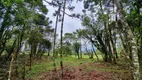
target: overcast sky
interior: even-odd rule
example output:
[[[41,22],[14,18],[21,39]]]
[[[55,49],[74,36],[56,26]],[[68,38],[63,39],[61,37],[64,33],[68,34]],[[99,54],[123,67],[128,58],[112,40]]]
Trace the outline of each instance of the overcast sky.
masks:
[[[81,26],[81,21],[80,20],[76,18],[72,18],[66,15],[65,14],[64,25],[63,33],[68,33],[66,32],[70,33],[74,31],[76,31],[76,29],[84,28]],[[78,13],[82,14],[83,4],[82,2],[76,2],[76,0],[74,0],[72,3],[73,7],[74,5],[75,7],[74,11],[70,12],[70,11],[66,9],[66,13],[70,14],[74,13]],[[56,27],[55,26],[56,17],[53,17],[53,13],[54,13],[56,9],[57,11],[57,8],[50,6],[47,5],[47,7],[49,11],[47,16],[53,21],[52,26],[52,27]],[[61,24],[59,23],[58,25],[57,34],[61,35],[60,34],[60,30]],[[53,0],[48,0],[50,2]]]
[[[65,14],[64,24],[63,33],[68,33],[66,32],[70,33],[74,31],[76,31],[76,29],[82,29],[83,27],[81,24],[81,23],[80,19],[70,17],[66,15]],[[83,3],[81,2],[76,2],[76,0],[75,0],[72,2],[72,6],[75,6],[75,8],[72,12],[66,9],[66,13],[70,14],[74,13],[78,14],[76,13],[83,14],[82,11],[83,7]],[[59,9],[54,7],[47,5],[49,4],[46,4],[49,11],[47,15],[53,22],[52,25],[52,27],[56,28],[55,27],[56,17],[53,17],[53,12],[54,14],[55,10]],[[60,29],[61,25],[59,22],[57,30],[57,34],[59,35],[58,38],[60,37]],[[90,51],[91,46],[88,42],[87,46],[88,44],[88,48]],[[83,47],[82,45],[82,50],[85,51],[84,45]],[[53,0],[48,0],[50,2]]]

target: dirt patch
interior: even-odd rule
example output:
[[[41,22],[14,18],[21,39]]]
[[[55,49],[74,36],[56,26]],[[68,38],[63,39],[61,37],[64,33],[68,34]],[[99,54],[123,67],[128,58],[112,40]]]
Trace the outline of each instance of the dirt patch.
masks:
[[[41,77],[37,80],[130,80],[130,75],[129,73],[125,71],[123,72],[119,71],[117,73],[117,69],[115,66],[115,70],[113,70],[113,66],[111,69],[110,64],[98,63],[95,64],[93,63],[90,64],[83,64],[80,66],[76,67],[68,66],[64,66],[64,70],[63,72],[64,74],[62,79],[61,75],[61,71],[59,68],[56,72],[52,71],[46,72],[41,73]],[[104,72],[103,70],[97,70],[98,68],[95,67],[99,67],[99,69],[101,68],[102,69],[104,69]],[[118,66],[118,70],[120,69],[120,66]],[[89,70],[88,68],[90,67],[91,69]],[[106,70],[105,69],[109,69],[109,71]],[[96,69],[93,69],[94,68]]]

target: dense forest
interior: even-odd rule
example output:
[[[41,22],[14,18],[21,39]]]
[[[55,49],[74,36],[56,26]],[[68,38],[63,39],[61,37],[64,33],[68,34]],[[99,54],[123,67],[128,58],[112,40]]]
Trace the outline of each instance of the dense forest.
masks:
[[[142,0],[0,0],[0,80],[142,80]],[[69,27],[64,25],[66,20],[65,17],[66,16],[77,19],[81,21],[82,28],[76,30],[76,31],[64,33],[64,27]],[[82,9],[82,13],[73,13],[71,14],[66,11],[74,12],[73,11],[77,7],[73,6],[73,2],[79,3],[83,4],[84,9]],[[49,11],[49,6],[54,7],[55,11],[52,16],[48,16]],[[53,23],[52,17],[56,19],[55,23]],[[56,31],[60,28],[60,34]],[[78,27],[76,26],[70,26],[73,27]],[[56,24],[54,26],[52,24]]]

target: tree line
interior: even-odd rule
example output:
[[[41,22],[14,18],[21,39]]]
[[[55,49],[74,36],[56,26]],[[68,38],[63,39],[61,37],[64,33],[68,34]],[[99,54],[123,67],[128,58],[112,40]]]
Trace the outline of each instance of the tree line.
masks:
[[[119,57],[123,56],[127,60],[130,67],[130,71],[132,72],[132,79],[142,79],[142,56],[141,52],[142,46],[142,34],[141,36],[142,30],[142,0],[126,0],[128,1],[122,0],[75,0],[83,3],[85,8],[82,10],[83,14],[68,14],[66,11],[67,9],[71,11],[75,8],[72,4],[72,0],[53,0],[50,2],[46,0],[1,0],[0,3],[0,65],[0,71],[2,74],[0,77],[2,79],[15,79],[14,75],[18,75],[17,79],[22,79],[21,78],[25,80],[26,70],[26,66],[28,65],[31,71],[32,61],[35,59],[41,59],[46,52],[48,56],[52,56],[53,63],[58,56],[61,58],[60,65],[62,72],[63,77],[63,63],[62,58],[65,56],[70,56],[74,54],[76,55],[78,59],[81,59],[83,54],[82,49],[84,43],[85,49],[89,57],[89,58],[93,58],[94,53],[98,60],[99,60],[98,56],[96,52],[95,48],[100,51],[104,61],[116,64]],[[64,19],[65,15],[70,16],[68,17],[76,18],[80,19],[83,29],[78,29],[72,33],[65,33],[63,36],[63,32],[65,17]],[[58,9],[52,14],[56,19],[55,26],[51,26],[52,22],[48,16],[47,18],[48,12],[48,7],[45,5],[47,4],[54,7]],[[57,35],[57,27],[61,27],[60,36]],[[91,45],[91,53],[87,48],[89,42]],[[116,49],[121,47],[121,53]],[[54,63],[55,72],[56,70],[56,64]],[[22,70],[20,72],[19,70],[22,66]],[[58,41],[58,37],[60,37],[60,41]]]

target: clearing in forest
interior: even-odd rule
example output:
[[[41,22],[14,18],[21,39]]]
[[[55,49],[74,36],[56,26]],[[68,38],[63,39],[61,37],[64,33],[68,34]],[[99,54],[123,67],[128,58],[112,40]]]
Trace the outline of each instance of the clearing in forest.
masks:
[[[61,59],[57,59],[56,63],[58,63],[56,66],[57,66],[57,70],[58,71],[54,72],[53,62],[51,60],[50,64],[49,62],[43,62],[45,61],[40,62],[40,60],[38,64],[33,65],[33,69],[29,72],[27,76],[27,80],[130,80],[130,75],[128,65],[127,67],[125,63],[125,65],[121,62],[120,64],[119,62],[116,64],[107,63],[102,61],[94,61],[94,59],[88,59],[84,58],[82,59],[78,59],[71,57],[65,57],[64,60],[64,72],[63,70],[64,75],[62,79],[61,76],[61,70],[59,66],[59,61]]]

